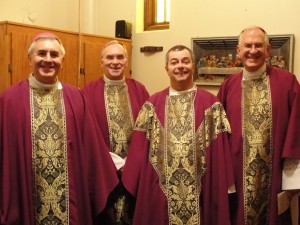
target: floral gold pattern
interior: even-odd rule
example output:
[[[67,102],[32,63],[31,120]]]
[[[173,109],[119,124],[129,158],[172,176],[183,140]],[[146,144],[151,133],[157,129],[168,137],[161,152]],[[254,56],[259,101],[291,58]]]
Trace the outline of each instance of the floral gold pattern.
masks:
[[[268,224],[269,218],[270,185],[272,173],[272,115],[270,89],[269,78],[264,74],[260,79],[248,80],[243,81],[242,121],[243,131],[243,153],[244,180],[245,224],[260,225]]]
[[[116,84],[106,82],[105,87],[105,100],[109,132],[110,144],[110,150],[121,157],[126,158],[128,151],[129,146],[134,123],[133,117],[131,109],[131,105],[127,87],[125,80],[124,82]],[[119,193],[115,196],[115,200],[114,206],[116,214],[116,224],[131,224],[129,216],[129,198],[128,194],[124,191],[121,190],[125,188],[123,188],[121,184],[117,189]]]
[[[130,143],[131,134],[133,129],[133,123],[134,125],[130,102],[128,94],[127,87],[125,82],[121,85],[105,85],[105,101],[107,112],[108,123],[109,129],[110,143],[110,147],[111,151],[123,158],[127,157],[129,143]]]
[[[61,90],[51,91],[35,89],[31,89],[30,94],[32,138],[32,150],[35,192],[35,206],[36,224],[46,224],[65,225],[69,224],[69,204],[68,177],[67,158],[66,135],[66,122],[63,99]]]
[[[196,133],[195,130],[195,123],[194,102],[196,91],[179,95],[167,97],[166,101],[165,124],[165,130],[162,126],[155,112],[155,107],[149,102],[145,103],[140,112],[136,123],[135,130],[144,131],[150,142],[149,159],[160,179],[160,186],[167,198],[168,202],[169,224],[194,224],[192,225],[200,224],[200,206],[201,180],[205,173],[206,167],[205,152],[206,148],[213,139],[216,139],[218,133],[231,130],[224,110],[220,103],[215,104],[205,111],[205,117]]]

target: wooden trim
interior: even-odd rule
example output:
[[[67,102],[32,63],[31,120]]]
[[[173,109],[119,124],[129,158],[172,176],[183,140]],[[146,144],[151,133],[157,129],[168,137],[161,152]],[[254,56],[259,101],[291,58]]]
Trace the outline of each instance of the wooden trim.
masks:
[[[169,23],[159,23],[161,24],[157,24],[146,27],[145,28],[144,30],[146,31],[155,30],[165,30],[169,29]]]
[[[144,29],[145,31],[156,30],[164,30],[169,29],[169,22],[159,23],[156,22],[156,0],[144,0]]]

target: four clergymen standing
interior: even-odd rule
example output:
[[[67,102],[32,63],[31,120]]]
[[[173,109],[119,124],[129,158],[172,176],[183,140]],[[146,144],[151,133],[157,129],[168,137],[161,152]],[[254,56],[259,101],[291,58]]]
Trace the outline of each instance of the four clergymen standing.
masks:
[[[58,76],[66,53],[61,40],[53,33],[41,33],[35,36],[28,50],[28,57],[32,71],[27,79],[16,84],[1,93],[0,98],[0,225],[31,225],[35,224],[80,225],[110,224],[121,225],[165,225],[169,224],[202,225],[284,225],[292,223],[289,213],[278,215],[278,196],[284,188],[289,197],[297,196],[299,187],[290,187],[289,182],[300,179],[295,175],[284,176],[284,166],[292,162],[298,175],[300,155],[300,86],[295,76],[287,71],[266,65],[270,47],[267,33],[260,27],[252,26],[244,29],[239,36],[237,52],[244,66],[242,72],[231,76],[222,83],[217,97],[195,85],[193,78],[195,67],[194,55],[187,46],[177,45],[169,49],[166,54],[165,68],[170,81],[170,86],[150,97],[144,85],[133,79],[124,77],[124,69],[128,63],[127,49],[117,41],[107,42],[101,53],[101,62],[104,72],[103,76],[87,85],[81,90],[59,81]]]

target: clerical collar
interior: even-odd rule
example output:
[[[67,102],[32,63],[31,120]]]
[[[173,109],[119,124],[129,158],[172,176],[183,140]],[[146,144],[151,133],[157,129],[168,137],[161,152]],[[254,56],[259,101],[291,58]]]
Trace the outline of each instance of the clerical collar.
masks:
[[[195,84],[193,84],[195,85],[191,88],[187,90],[181,91],[176,91],[176,90],[171,88],[170,86],[169,90],[169,95],[172,96],[176,95],[180,95],[188,93],[195,91],[196,91],[197,88]]]
[[[45,84],[38,81],[33,75],[34,74],[30,74],[29,79],[28,77],[29,81],[30,87],[38,89],[53,90],[60,90],[62,89],[62,85],[61,84],[58,80],[57,77],[55,83],[51,84]]]
[[[256,71],[255,72],[251,72],[247,71],[244,67],[243,70],[243,80],[251,80],[259,78],[263,75],[265,74],[266,70],[266,64],[263,65],[263,66]]]
[[[120,80],[112,80],[108,78],[104,75],[103,80],[104,78],[105,83],[109,85],[121,85],[125,83],[125,77],[124,77]]]

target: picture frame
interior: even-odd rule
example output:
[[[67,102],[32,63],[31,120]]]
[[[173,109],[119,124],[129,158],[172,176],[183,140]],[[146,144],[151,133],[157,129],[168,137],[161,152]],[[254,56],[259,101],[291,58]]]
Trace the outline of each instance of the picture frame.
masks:
[[[206,86],[206,85],[213,86],[218,86],[229,76],[233,74],[238,73],[242,70],[243,66],[237,55],[236,48],[238,44],[238,36],[230,36],[227,37],[191,38],[192,44],[192,49],[194,53],[196,67],[194,77],[194,81],[197,85]],[[292,34],[287,34],[285,35],[268,35],[271,47],[269,57],[267,60],[267,64],[285,69],[293,73],[294,35]]]

